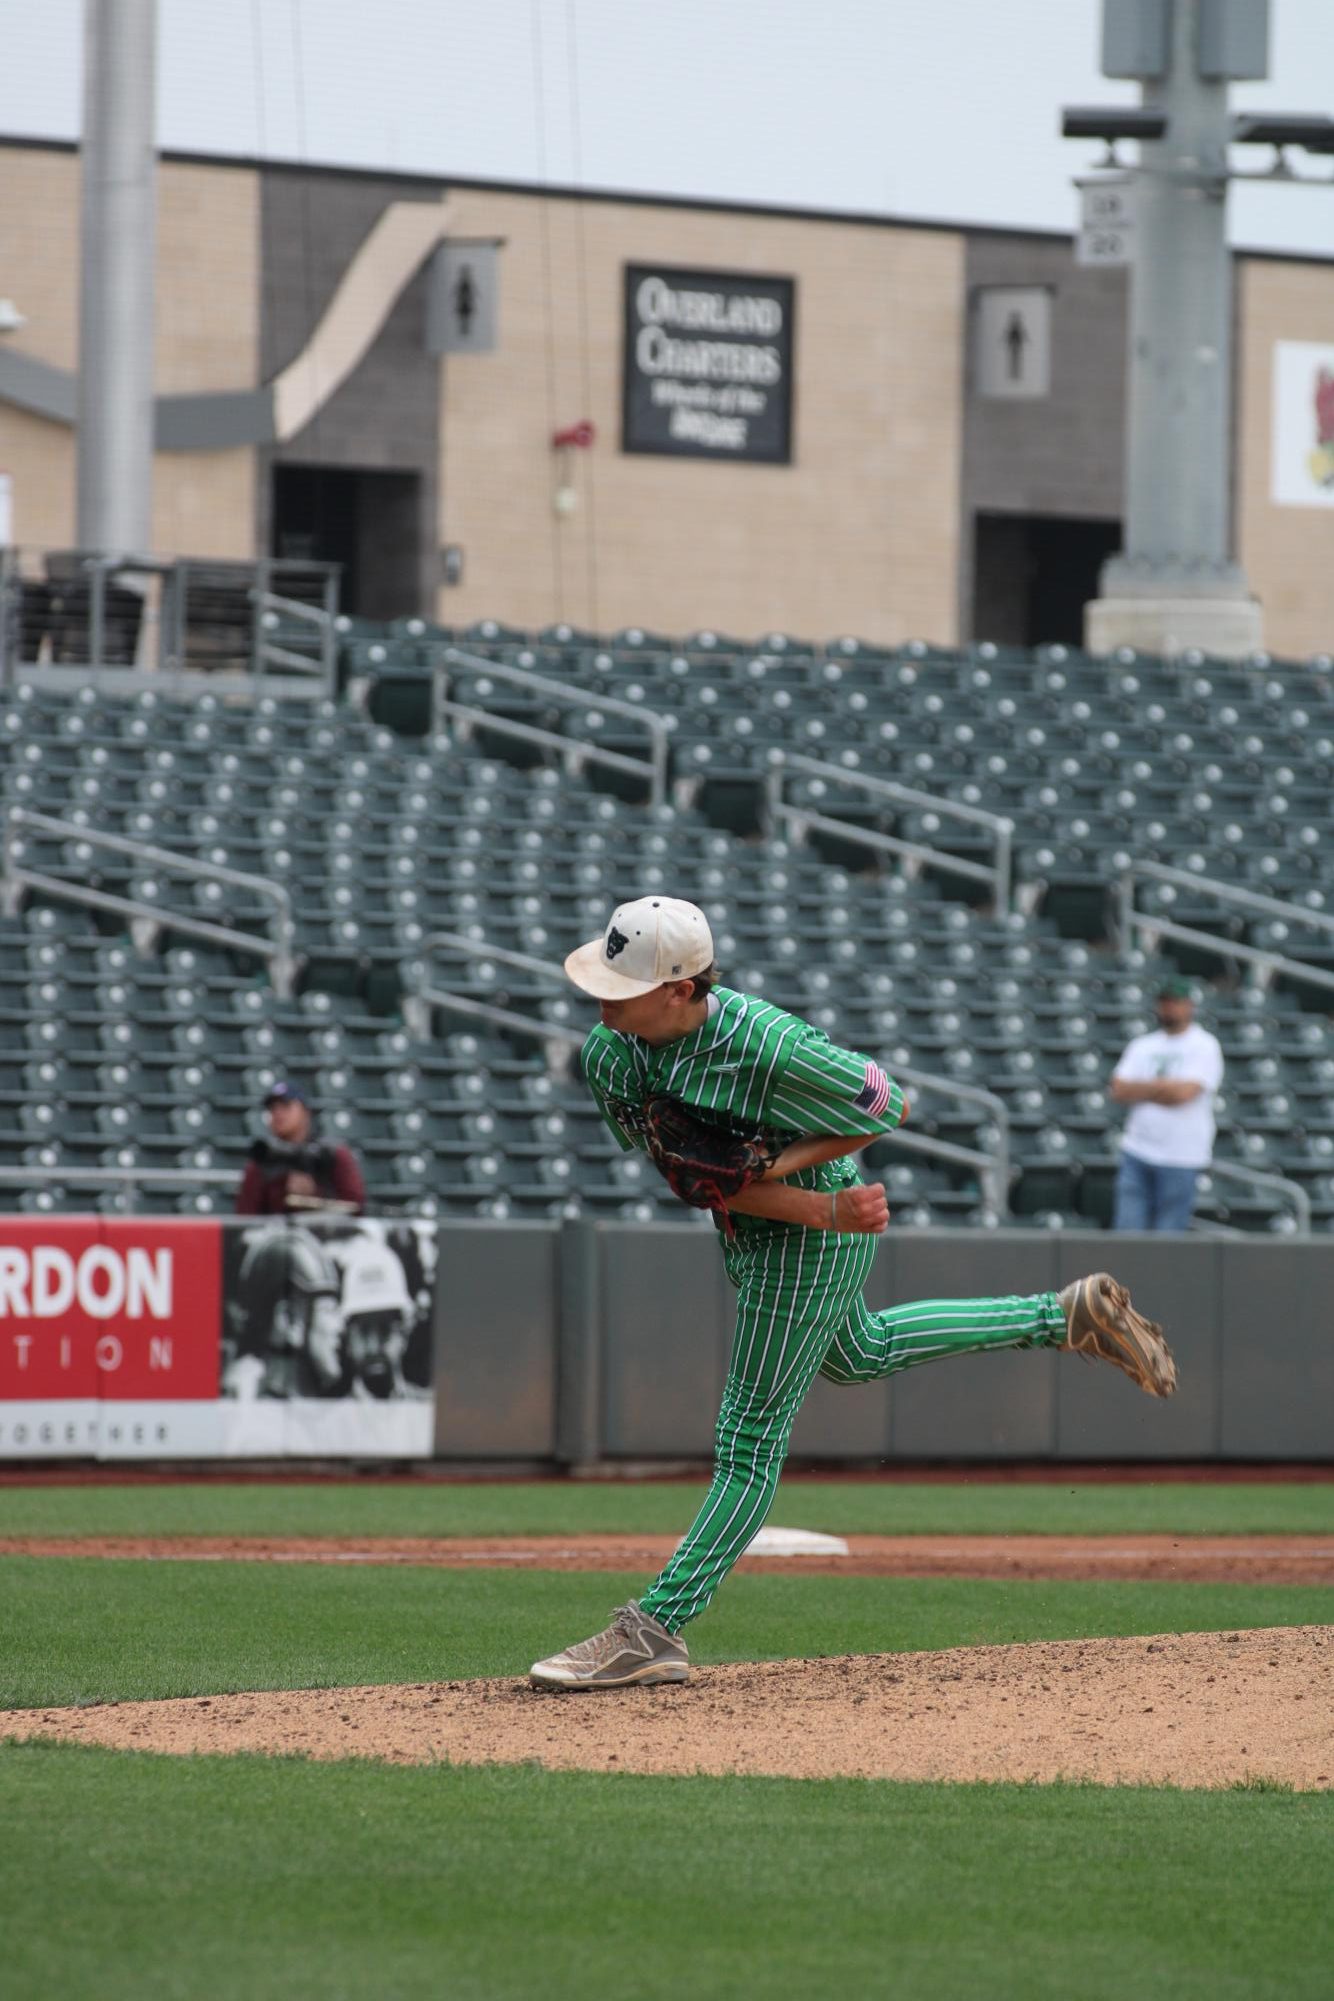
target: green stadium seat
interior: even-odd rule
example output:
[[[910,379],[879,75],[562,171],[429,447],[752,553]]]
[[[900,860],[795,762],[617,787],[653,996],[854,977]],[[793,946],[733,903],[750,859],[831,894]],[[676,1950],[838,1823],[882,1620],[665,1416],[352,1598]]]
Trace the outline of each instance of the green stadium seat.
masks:
[[[1115,1131],[1104,1082],[1123,1040],[1150,1020],[1153,983],[1168,962],[1125,952],[1114,970],[1103,928],[1106,888],[1128,852],[1155,848],[1195,870],[1314,900],[1320,897],[1334,746],[1317,725],[1330,696],[1271,664],[1092,662],[1072,651],[806,645],[699,635],[683,646],[653,634],[525,633],[493,626],[472,633],[471,646],[675,714],[676,804],[656,813],[614,794],[591,761],[579,780],[544,751],[531,769],[514,743],[404,738],[349,706],[102,698],[94,690],[10,692],[0,728],[3,797],[35,802],[286,881],[297,905],[303,1014],[277,1004],[256,961],[165,936],[146,962],[84,912],[33,900],[3,935],[23,956],[0,966],[0,1084],[18,1144],[44,1144],[19,1126],[19,1107],[47,1104],[76,1148],[189,1146],[199,1133],[175,1129],[193,1105],[216,1111],[218,1156],[235,1159],[272,1065],[345,1077],[335,1094],[384,1189],[421,1199],[423,1161],[443,1214],[509,1201],[512,1213],[666,1213],[615,1162],[576,1085],[553,1087],[543,1050],[518,1038],[461,1038],[442,1015],[435,1043],[376,1046],[402,995],[401,965],[432,928],[460,928],[559,960],[569,939],[594,933],[614,899],[659,882],[709,905],[726,974],[770,993],[846,1040],[992,1084],[1010,1103],[1020,1175],[1014,1200],[1031,1228],[1102,1212]],[[1013,818],[1022,907],[1001,924],[979,916],[967,885],[905,876],[850,839],[791,845],[765,836],[760,802],[767,749],[783,741]],[[1314,1181],[1334,1148],[1334,1071],[1323,990],[1282,980],[1218,1016],[1230,1063],[1221,1123],[1228,1137]],[[975,1184],[947,1178],[903,1188],[909,1219],[989,1227]],[[363,665],[418,676],[444,633],[402,622],[380,633],[348,626],[344,639],[385,654]],[[574,998],[536,984],[476,977],[473,990],[579,1027],[589,1018]],[[949,842],[942,816],[890,813],[838,788],[821,809]],[[126,883],[140,873],[92,861],[80,843],[54,843],[52,866]],[[558,707],[580,743],[631,747],[629,731]],[[1236,932],[1186,892],[1162,906],[1256,943],[1283,943],[1259,925]],[[259,909],[214,888],[183,892],[185,906],[260,921]],[[505,1079],[505,1096],[492,1149],[477,1121]],[[109,1113],[129,1102],[141,1108],[132,1141]],[[1216,1202],[1216,1226],[1246,1213],[1230,1192]],[[475,1164],[496,1154],[504,1163],[503,1194]],[[1226,967],[1201,954],[1200,977],[1212,982]],[[937,1131],[976,1130],[945,1111]],[[61,1201],[80,1192],[62,1168]],[[1259,1204],[1247,1227],[1272,1227]]]

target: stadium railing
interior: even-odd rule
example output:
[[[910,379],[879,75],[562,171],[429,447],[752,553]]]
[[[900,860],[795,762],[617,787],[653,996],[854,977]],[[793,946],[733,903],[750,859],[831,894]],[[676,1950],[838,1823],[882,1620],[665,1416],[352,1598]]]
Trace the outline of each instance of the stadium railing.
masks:
[[[235,1170],[203,1169],[167,1169],[144,1165],[94,1168],[68,1164],[33,1163],[16,1166],[0,1166],[0,1193],[9,1189],[61,1189],[121,1191],[124,1199],[121,1205],[126,1213],[135,1213],[135,1199],[143,1189],[182,1194],[216,1188],[234,1190],[239,1178]]]
[[[993,914],[1004,915],[1010,909],[1013,822],[1004,816],[797,753],[773,750],[765,783],[766,811],[771,826],[778,821],[799,835],[811,829],[913,860],[941,871],[991,886]],[[838,819],[783,797],[785,782],[792,773],[857,790],[868,800],[883,800],[923,810],[989,833],[994,856],[990,865],[969,860],[946,849]]]
[[[1306,1190],[1297,1182],[1287,1177],[1251,1168],[1236,1162],[1214,1159],[1207,1171],[1209,1175],[1230,1179],[1249,1187],[1270,1190],[1285,1197],[1293,1206],[1294,1234],[1304,1237],[1311,1235],[1311,1202]]]
[[[0,549],[0,688],[22,675],[78,676],[118,691],[150,687],[185,692],[206,680],[213,690],[333,698],[337,688],[339,566],[267,558],[256,562],[165,560],[99,551],[55,551],[12,546]]]
[[[1258,946],[1181,923],[1160,911],[1145,911],[1136,907],[1137,884],[1148,882],[1187,890],[1200,899],[1208,898],[1233,911],[1268,918],[1284,926],[1306,926],[1327,941],[1334,941],[1334,917],[1295,902],[1276,899],[1212,877],[1152,862],[1134,860],[1122,872],[1116,884],[1117,923],[1121,942],[1131,944],[1136,933],[1144,936],[1152,948],[1161,938],[1169,938],[1225,960],[1240,960],[1259,969],[1261,973],[1279,973],[1334,992],[1334,972],[1266,946]]]
[[[595,694],[586,688],[450,647],[433,667],[433,729],[439,734],[446,716],[564,754],[568,766],[575,771],[589,763],[644,779],[650,805],[660,806],[666,798],[669,738],[666,719],[638,704]],[[604,713],[626,717],[648,734],[650,756],[645,760],[605,748],[582,737],[520,721],[470,703],[457,702],[449,694],[451,674],[460,671],[500,681],[533,695],[548,696],[584,714]]]
[[[544,1044],[548,1069],[555,1075],[567,1074],[573,1053],[587,1040],[585,1032],[561,1022],[519,1012],[498,1002],[486,1001],[452,990],[444,980],[434,980],[422,960],[415,960],[404,968],[403,1016],[411,1033],[427,1040],[432,1034],[432,1010],[449,1011]],[[510,966],[561,989],[567,985],[563,965],[452,932],[435,932],[423,939],[421,950],[428,954],[440,952],[468,958],[477,963]]]
[[[286,889],[275,881],[181,855],[153,845],[19,807],[11,807],[5,818],[0,852],[3,880],[0,896],[6,916],[18,914],[25,890],[126,916],[139,931],[136,943],[167,928],[267,960],[275,992],[284,999],[293,995],[296,971],[292,901]],[[26,830],[122,855],[147,866],[173,872],[190,879],[244,889],[273,906],[273,937],[264,937],[167,908],[155,900],[117,895],[88,883],[30,867],[22,861],[22,838]]]

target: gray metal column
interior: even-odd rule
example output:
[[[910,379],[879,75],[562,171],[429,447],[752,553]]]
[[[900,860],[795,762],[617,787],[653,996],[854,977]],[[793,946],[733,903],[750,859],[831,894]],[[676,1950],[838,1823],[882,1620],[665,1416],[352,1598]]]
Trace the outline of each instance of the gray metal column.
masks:
[[[1124,643],[1169,653],[1191,644],[1224,654],[1243,654],[1261,644],[1261,613],[1231,552],[1231,368],[1232,262],[1225,232],[1230,130],[1227,72],[1204,48],[1205,20],[1213,0],[1167,0],[1165,65],[1157,76],[1141,70],[1143,106],[1166,114],[1164,136],[1141,142],[1141,163],[1134,175],[1134,249],[1131,273],[1123,552],[1104,566],[1098,600],[1087,608],[1088,644],[1100,652]]]
[[[79,378],[77,416],[77,540],[82,549],[146,555],[151,547],[155,229],[155,92],[156,0],[85,0],[85,66],[83,127]]]
[[[561,1231],[558,1256],[558,1289],[556,1413],[556,1459],[569,1467],[592,1466],[601,1456],[602,1358],[602,1253],[597,1226],[590,1220],[565,1221]]]
[[[1165,138],[1143,144],[1135,189],[1135,252],[1130,291],[1130,344],[1133,360],[1128,380],[1124,554],[1109,563],[1106,584],[1133,583],[1145,572],[1176,589],[1194,585],[1229,594],[1243,589],[1240,574],[1229,561],[1229,491],[1231,259],[1226,239],[1227,147],[1230,131],[1227,83],[1203,80],[1195,68],[1200,0],[1175,0],[1169,75],[1143,84],[1143,102],[1168,114]]]

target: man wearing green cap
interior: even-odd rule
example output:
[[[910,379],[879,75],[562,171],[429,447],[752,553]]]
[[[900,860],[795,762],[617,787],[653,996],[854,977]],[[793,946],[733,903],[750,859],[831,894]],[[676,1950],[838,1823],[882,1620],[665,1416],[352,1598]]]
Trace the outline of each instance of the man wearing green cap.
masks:
[[[1131,1107],[1122,1142],[1115,1197],[1114,1228],[1119,1231],[1185,1232],[1190,1226],[1200,1173],[1210,1166],[1214,1134],[1214,1098],[1224,1073],[1222,1051],[1217,1038],[1194,1021],[1194,992],[1188,980],[1172,977],[1161,985],[1157,998],[1158,1029],[1132,1039],[1115,1068],[1109,1088],[1113,1101]]]

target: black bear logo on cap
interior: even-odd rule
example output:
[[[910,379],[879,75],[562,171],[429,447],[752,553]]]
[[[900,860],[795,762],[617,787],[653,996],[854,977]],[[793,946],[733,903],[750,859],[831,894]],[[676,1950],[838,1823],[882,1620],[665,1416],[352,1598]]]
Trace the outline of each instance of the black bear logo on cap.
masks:
[[[628,938],[613,927],[608,932],[606,942],[606,956],[609,960],[613,960],[625,949],[629,942]]]

